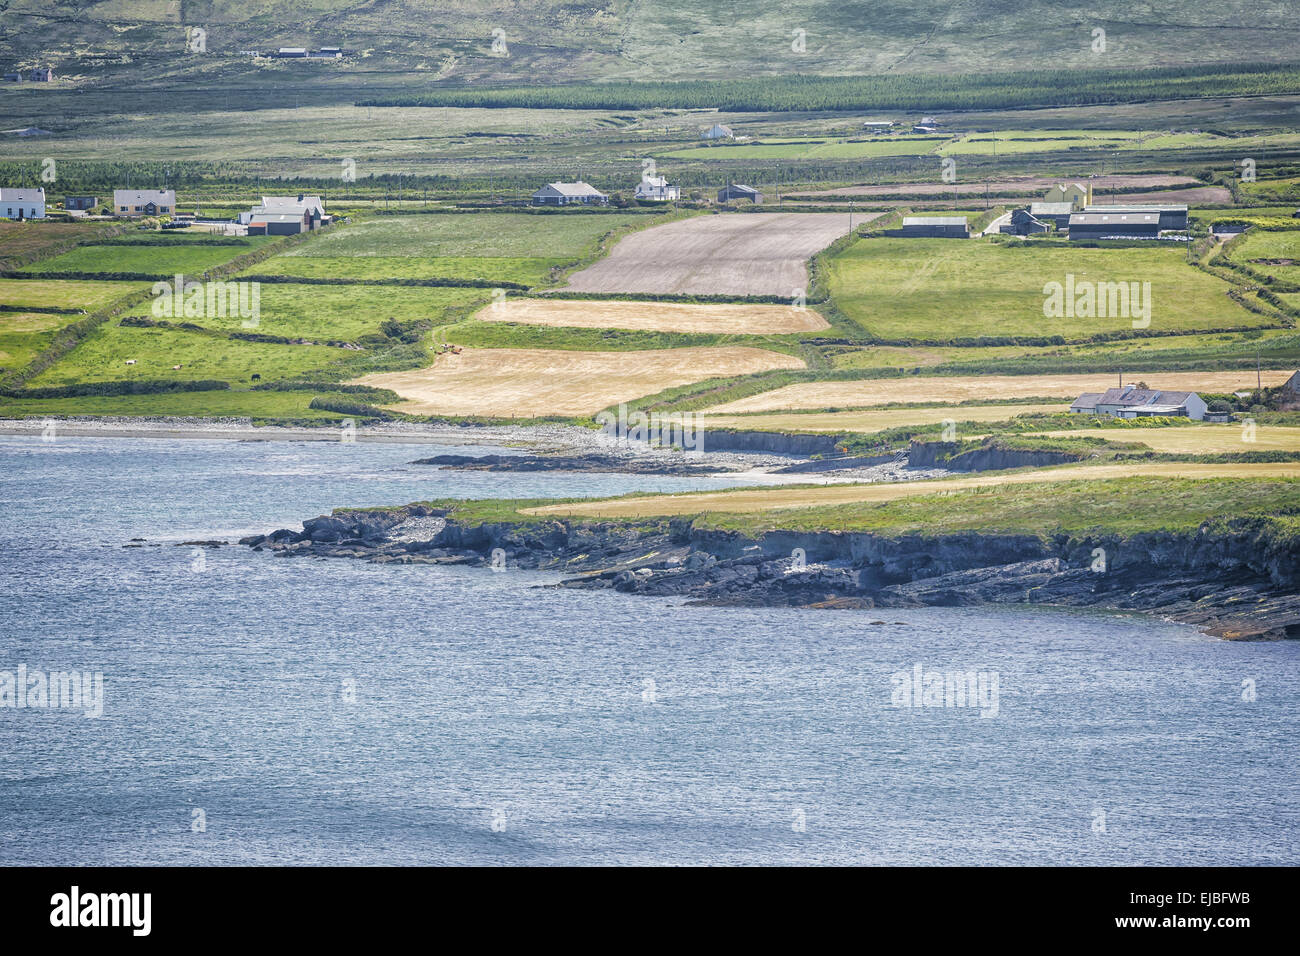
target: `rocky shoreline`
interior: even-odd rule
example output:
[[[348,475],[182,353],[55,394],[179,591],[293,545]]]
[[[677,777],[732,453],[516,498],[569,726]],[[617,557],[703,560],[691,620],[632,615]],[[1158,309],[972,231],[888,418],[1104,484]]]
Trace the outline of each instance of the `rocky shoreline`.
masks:
[[[316,556],[360,559],[377,563],[450,564],[556,571],[568,575],[554,587],[606,589],[650,596],[676,596],[711,605],[829,608],[893,608],[995,604],[1033,604],[1139,612],[1196,626],[1208,634],[1231,640],[1300,639],[1300,555],[1274,544],[1263,523],[1244,518],[1216,532],[1203,528],[1189,534],[1162,532],[1081,538],[981,533],[892,537],[856,532],[769,532],[753,537],[701,527],[688,517],[631,523],[552,520],[466,523],[437,507],[410,505],[388,509],[342,510],[304,522],[301,532],[286,529],[242,539],[239,544],[285,556]]]

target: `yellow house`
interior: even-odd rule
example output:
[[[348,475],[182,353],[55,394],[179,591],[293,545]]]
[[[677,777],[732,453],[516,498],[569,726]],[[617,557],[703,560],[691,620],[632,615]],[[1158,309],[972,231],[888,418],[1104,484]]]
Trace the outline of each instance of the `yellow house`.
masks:
[[[1079,211],[1093,203],[1092,185],[1075,182],[1057,184],[1048,189],[1044,198],[1044,202],[1055,203],[1069,202],[1075,211]]]

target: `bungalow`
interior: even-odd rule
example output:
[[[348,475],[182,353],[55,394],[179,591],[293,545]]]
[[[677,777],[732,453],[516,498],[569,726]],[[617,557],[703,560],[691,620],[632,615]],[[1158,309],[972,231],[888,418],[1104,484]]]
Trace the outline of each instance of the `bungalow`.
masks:
[[[128,217],[140,216],[171,215],[175,210],[176,201],[174,190],[114,190],[113,207],[115,214]]]
[[[734,138],[734,134],[731,128],[722,124],[715,124],[703,132],[701,138],[710,140],[730,138]]]
[[[755,204],[761,204],[764,199],[760,191],[746,185],[736,184],[728,184],[717,193],[717,200],[720,204],[735,200],[747,200]]]
[[[610,198],[582,180],[572,183],[555,182],[549,184],[532,194],[532,204],[536,206],[561,206],[577,204],[582,205],[606,205]]]
[[[0,217],[19,220],[45,218],[45,194],[43,188],[0,188]]]
[[[312,228],[312,220],[310,211],[304,210],[297,212],[261,213],[255,214],[248,224],[247,234],[251,236],[262,235],[293,235],[308,231]]]
[[[1196,393],[1183,391],[1165,391],[1127,385],[1108,389],[1105,393],[1084,393],[1071,405],[1070,412],[1092,414],[1123,418],[1133,418],[1157,416],[1186,417],[1199,421],[1204,419],[1207,408],[1206,404]]]
[[[1026,235],[1046,233],[1049,229],[1048,224],[1031,214],[1029,210],[1023,208],[1014,210],[1011,215],[1010,223],[1000,226],[1000,232],[1004,234],[1019,235]]]
[[[1069,220],[1069,237],[1071,241],[1084,240],[1125,239],[1158,239],[1161,231],[1160,216],[1156,213],[1074,213]]]
[[[78,210],[83,211],[92,209],[99,205],[99,199],[95,196],[65,196],[64,205],[65,210]]]
[[[663,202],[670,201],[677,201],[680,197],[680,190],[678,186],[669,184],[666,177],[644,177],[635,189],[635,198],[639,200]]]
[[[970,238],[968,219],[961,216],[951,217],[904,217],[901,229],[885,230],[885,236],[896,237]]]
[[[268,215],[295,215],[300,217],[306,212],[306,229],[311,230],[329,222],[331,218],[325,214],[323,201],[319,196],[302,194],[295,196],[263,196],[261,205],[253,208],[248,212],[240,213],[238,219],[239,224],[249,225],[254,219]]]

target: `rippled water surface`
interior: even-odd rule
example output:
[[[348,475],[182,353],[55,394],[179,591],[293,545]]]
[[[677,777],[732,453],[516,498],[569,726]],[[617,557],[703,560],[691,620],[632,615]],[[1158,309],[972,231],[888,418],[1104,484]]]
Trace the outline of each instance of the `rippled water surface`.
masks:
[[[234,547],[198,552],[177,542],[270,531],[343,505],[383,505],[446,496],[580,495],[725,486],[724,480],[575,475],[442,472],[405,463],[446,449],[409,445],[0,437],[0,669],[102,671],[104,714],[0,707],[0,863],[244,863],[1294,863],[1297,855],[1297,721],[1300,645],[1223,643],[1181,626],[1127,617],[1036,609],[833,611],[686,608],[681,601],[548,589],[554,575],[278,557]],[[895,677],[922,668],[997,675],[998,709],[891,706]]]

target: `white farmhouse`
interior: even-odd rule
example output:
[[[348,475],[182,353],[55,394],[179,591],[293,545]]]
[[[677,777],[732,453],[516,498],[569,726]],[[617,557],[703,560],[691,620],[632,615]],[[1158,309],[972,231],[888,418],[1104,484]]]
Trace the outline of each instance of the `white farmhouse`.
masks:
[[[11,219],[36,219],[45,218],[45,194],[43,188],[24,188],[0,188],[0,217]]]
[[[635,196],[636,200],[657,201],[661,202],[676,201],[680,198],[680,190],[678,186],[669,184],[666,177],[644,177],[635,189]]]
[[[734,133],[730,127],[722,124],[714,124],[703,133],[701,138],[710,140],[734,138]]]

